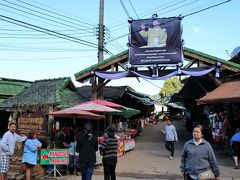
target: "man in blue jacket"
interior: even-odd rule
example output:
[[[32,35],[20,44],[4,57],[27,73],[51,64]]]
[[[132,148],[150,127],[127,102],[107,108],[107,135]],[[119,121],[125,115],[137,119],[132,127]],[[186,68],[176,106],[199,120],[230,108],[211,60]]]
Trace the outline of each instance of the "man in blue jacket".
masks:
[[[167,123],[162,131],[165,135],[165,146],[168,151],[170,151],[170,154],[169,159],[171,160],[173,158],[174,154],[174,149],[175,151],[174,144],[175,141],[178,142],[178,138],[175,126],[173,125],[171,120],[169,119],[168,118]]]

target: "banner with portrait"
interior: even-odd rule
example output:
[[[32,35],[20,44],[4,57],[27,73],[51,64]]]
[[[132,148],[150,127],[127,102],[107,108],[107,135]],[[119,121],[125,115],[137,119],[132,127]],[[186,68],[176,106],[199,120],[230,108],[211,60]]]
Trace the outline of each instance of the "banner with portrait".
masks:
[[[132,65],[137,65],[170,64],[177,64],[182,61],[182,50],[181,27],[181,18],[177,17],[173,17],[169,18],[164,18],[148,19],[134,20],[130,22],[129,48],[129,63]]]

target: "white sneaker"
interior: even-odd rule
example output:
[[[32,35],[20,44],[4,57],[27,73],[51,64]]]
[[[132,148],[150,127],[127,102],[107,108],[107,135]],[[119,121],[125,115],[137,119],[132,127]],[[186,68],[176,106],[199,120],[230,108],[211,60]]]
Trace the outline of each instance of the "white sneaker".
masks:
[[[173,156],[170,156],[169,159],[172,160],[173,158]]]

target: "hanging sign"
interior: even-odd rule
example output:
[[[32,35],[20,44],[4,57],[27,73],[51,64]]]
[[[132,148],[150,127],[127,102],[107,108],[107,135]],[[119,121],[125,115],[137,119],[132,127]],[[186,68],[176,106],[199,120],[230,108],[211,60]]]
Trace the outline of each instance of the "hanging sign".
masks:
[[[182,46],[181,33],[180,18],[176,17],[169,18],[146,19],[138,20],[134,20],[130,22],[129,50],[129,63],[132,65],[149,65],[156,64],[154,65],[161,64],[177,64],[182,61]]]
[[[40,164],[43,165],[64,165],[69,164],[69,149],[41,149],[40,158]]]

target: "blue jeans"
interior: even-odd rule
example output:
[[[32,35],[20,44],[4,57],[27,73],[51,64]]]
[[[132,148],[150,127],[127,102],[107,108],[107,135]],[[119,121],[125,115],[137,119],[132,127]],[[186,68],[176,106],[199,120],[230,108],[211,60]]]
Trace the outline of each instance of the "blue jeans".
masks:
[[[91,180],[93,172],[95,166],[95,162],[83,163],[85,162],[80,162],[80,167],[82,178],[82,180]]]
[[[77,169],[81,169],[80,168],[79,156],[76,156],[74,161],[74,156],[72,155],[70,155],[69,164],[69,169],[74,169],[75,166]]]

